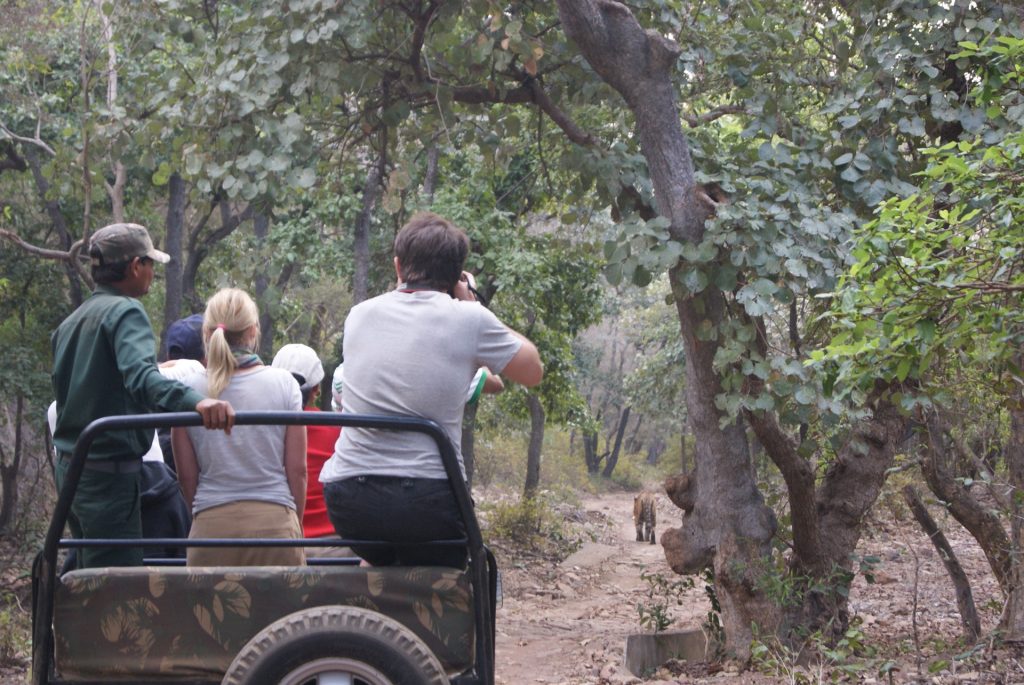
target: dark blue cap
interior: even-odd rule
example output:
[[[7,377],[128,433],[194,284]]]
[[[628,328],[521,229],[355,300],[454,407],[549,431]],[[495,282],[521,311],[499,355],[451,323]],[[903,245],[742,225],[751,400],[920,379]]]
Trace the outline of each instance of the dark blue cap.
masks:
[[[190,359],[201,361],[205,358],[205,354],[202,337],[203,314],[195,314],[173,322],[167,330],[167,343],[168,359]]]

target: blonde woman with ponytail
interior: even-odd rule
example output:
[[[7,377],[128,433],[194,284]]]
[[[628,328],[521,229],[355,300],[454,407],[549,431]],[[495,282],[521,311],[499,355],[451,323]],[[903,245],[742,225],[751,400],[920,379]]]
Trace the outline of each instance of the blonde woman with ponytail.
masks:
[[[306,432],[304,426],[236,426],[230,436],[198,427],[172,428],[172,443],[178,475],[185,498],[194,515],[190,538],[300,538],[306,490]],[[186,382],[207,397],[228,399],[237,410],[302,410],[300,388],[288,371],[263,365],[255,351],[259,338],[258,309],[249,295],[240,289],[228,288],[218,292],[208,301],[203,323],[203,336],[207,362],[206,373],[195,375]],[[186,562],[191,566],[230,565],[299,565],[305,562],[302,548],[238,548],[189,548]]]

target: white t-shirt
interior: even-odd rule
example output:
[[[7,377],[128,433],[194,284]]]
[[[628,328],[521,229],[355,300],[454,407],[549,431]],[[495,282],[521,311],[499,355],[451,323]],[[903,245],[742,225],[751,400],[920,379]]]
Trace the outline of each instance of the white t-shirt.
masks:
[[[208,430],[202,427],[190,427],[186,429],[196,455],[200,473],[193,509],[194,514],[211,507],[244,500],[253,500],[277,503],[295,509],[284,466],[285,426],[246,425],[234,427],[230,435],[218,430]],[[251,371],[236,373],[218,399],[227,400],[236,411],[282,410],[301,411],[301,391],[293,376],[282,369],[264,366]],[[207,374],[204,368],[202,373],[187,378],[184,382],[204,396],[208,396]]]
[[[460,443],[467,388],[482,365],[499,374],[523,344],[492,312],[477,303],[460,301],[438,291],[393,291],[354,306],[345,322],[343,354],[344,374],[343,412],[380,415],[408,415],[432,419],[440,424],[452,442],[462,468]],[[360,475],[383,475],[440,479],[446,478],[434,440],[418,433],[345,428],[336,444],[334,456],[323,466],[319,480],[328,482]]]
[[[183,382],[188,378],[198,373],[204,373],[204,368],[199,361],[188,359],[179,359],[172,365],[158,367],[161,374],[166,377]],[[154,438],[149,449],[142,457],[143,462],[164,462],[163,453],[155,430]],[[49,405],[47,412],[47,418],[51,435],[54,433],[56,424],[56,401]]]

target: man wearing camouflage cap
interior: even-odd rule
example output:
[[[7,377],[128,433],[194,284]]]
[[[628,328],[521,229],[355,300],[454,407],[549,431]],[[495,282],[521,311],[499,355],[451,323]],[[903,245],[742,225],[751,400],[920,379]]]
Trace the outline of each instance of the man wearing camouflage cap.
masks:
[[[89,249],[92,277],[97,287],[89,298],[58,327],[51,340],[54,357],[53,383],[58,411],[54,441],[58,454],[56,469],[57,488],[62,487],[76,440],[90,422],[101,417],[145,413],[155,410],[200,412],[205,428],[231,430],[235,413],[227,402],[205,398],[186,386],[160,375],[155,358],[156,341],[145,309],[137,299],[148,292],[154,276],[154,262],[168,263],[170,256],[154,248],[147,230],[140,225],[120,223],[102,228],[92,236]],[[73,501],[69,523],[74,538],[134,539],[141,538],[140,489],[141,456],[149,449],[153,434],[151,429],[104,432],[90,446],[87,461]],[[141,565],[144,551],[140,548],[94,548],[82,550],[80,567]]]

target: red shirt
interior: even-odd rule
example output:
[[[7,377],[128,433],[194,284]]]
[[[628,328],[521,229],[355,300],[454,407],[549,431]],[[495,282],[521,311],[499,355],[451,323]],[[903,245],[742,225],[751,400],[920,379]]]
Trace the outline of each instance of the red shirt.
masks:
[[[309,425],[307,429],[307,491],[306,504],[302,523],[305,537],[321,537],[337,534],[328,517],[323,492],[323,485],[319,480],[319,474],[325,462],[332,456],[341,428],[337,426]],[[307,406],[304,411],[321,411]]]

